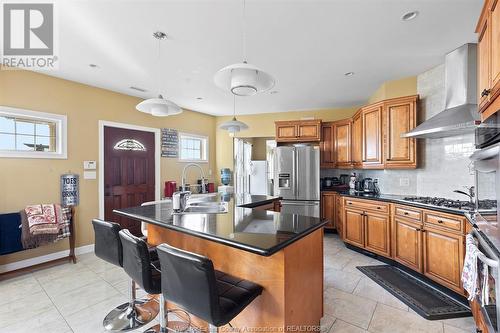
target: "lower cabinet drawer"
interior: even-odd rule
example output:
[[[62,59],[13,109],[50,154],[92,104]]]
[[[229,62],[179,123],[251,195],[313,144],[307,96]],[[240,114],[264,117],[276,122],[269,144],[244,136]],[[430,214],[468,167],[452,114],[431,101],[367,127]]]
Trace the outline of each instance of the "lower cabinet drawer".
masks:
[[[358,200],[347,198],[345,201],[346,208],[351,208],[361,210],[369,210],[380,213],[389,213],[389,204],[385,202],[381,202],[372,200]]]
[[[407,218],[418,222],[422,221],[422,210],[405,206],[396,205],[394,211],[395,216],[397,216]]]
[[[426,211],[424,215],[425,215],[424,220],[424,224],[429,225],[434,227],[438,227],[445,228],[457,231],[463,231],[465,221],[463,220],[465,219],[458,216],[455,216],[448,214]]]

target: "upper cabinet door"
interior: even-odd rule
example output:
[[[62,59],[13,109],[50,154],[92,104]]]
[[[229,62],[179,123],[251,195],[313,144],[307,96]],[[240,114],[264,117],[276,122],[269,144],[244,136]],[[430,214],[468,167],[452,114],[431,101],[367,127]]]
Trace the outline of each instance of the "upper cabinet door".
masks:
[[[276,139],[278,142],[295,141],[297,138],[297,127],[296,123],[292,122],[277,122],[276,125]]]
[[[416,112],[417,96],[413,96],[408,98],[400,98],[391,100],[385,103],[384,114],[384,122],[385,164],[386,168],[416,168],[416,139],[412,138],[402,138],[401,134],[405,133],[416,127]]]
[[[354,168],[362,166],[362,123],[361,112],[359,112],[354,115],[352,123],[352,137],[351,139],[352,143],[351,148],[352,164]]]
[[[335,142],[334,141],[334,125],[331,121],[327,123],[323,123],[321,131],[322,131],[322,140],[320,144],[321,168],[335,168],[334,146]]]
[[[300,121],[297,126],[298,136],[301,142],[302,141],[320,141],[321,135],[321,121]]]
[[[491,2],[491,12],[488,27],[490,31],[490,53],[490,74],[491,84],[490,86],[492,90],[490,94],[492,99],[500,93],[500,1],[495,0]]]
[[[382,112],[383,104],[374,104],[366,107],[362,109],[361,117],[362,117],[362,160],[364,168],[383,168],[382,131]]]
[[[490,70],[490,59],[491,51],[490,39],[491,41],[490,32],[490,23],[488,19],[485,19],[483,25],[480,27],[478,39],[478,106],[481,111],[485,109],[488,104],[489,100],[490,86],[491,81]]]
[[[339,122],[335,122],[335,158],[337,167],[351,167],[351,120]]]

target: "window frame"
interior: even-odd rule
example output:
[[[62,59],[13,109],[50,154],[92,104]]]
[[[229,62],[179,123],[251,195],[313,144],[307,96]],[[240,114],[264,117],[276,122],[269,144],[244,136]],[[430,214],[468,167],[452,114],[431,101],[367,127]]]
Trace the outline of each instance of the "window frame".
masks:
[[[183,132],[179,132],[178,135],[179,136],[178,143],[178,161],[184,163],[208,163],[209,161],[209,137],[204,135],[195,134]],[[205,159],[183,159],[181,156],[181,144],[182,138],[183,136],[188,137],[194,138],[201,139],[205,140]]]
[[[23,109],[4,106],[0,105],[0,116],[7,116],[30,120],[38,121],[53,122],[56,126],[55,134],[56,146],[54,152],[40,151],[1,150],[0,151],[0,158],[23,158],[46,159],[67,159],[67,116],[65,115],[42,112]]]

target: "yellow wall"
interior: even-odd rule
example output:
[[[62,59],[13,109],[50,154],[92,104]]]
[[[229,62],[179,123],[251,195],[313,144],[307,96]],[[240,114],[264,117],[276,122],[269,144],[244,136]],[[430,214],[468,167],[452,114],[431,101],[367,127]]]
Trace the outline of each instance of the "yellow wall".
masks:
[[[368,100],[368,104],[374,103],[383,100],[397,97],[413,95],[417,94],[417,76],[413,76],[397,80],[388,81],[382,84],[372,95]]]
[[[326,121],[332,121],[339,120],[351,117],[358,108],[327,109],[308,111],[295,111],[275,113],[269,113],[237,116],[238,120],[242,121],[248,125],[250,129],[237,133],[237,137],[275,137],[275,126],[274,122],[280,120],[298,120],[304,117],[312,117]],[[228,132],[217,128],[216,133],[217,146],[216,155],[216,169],[219,174],[221,168],[228,168],[233,169],[233,141]],[[231,117],[216,117],[217,126],[223,122],[231,119]],[[220,182],[220,177],[217,178],[218,182]]]
[[[80,174],[80,204],[77,209],[76,234],[77,246],[93,244],[92,218],[98,217],[98,180],[83,180],[83,160],[98,160],[98,120],[105,120],[155,128],[168,127],[192,133],[208,136],[210,145],[209,162],[203,165],[206,173],[210,169],[215,170],[215,117],[191,111],[186,111],[180,115],[163,118],[153,117],[136,111],[135,106],[141,99],[85,85],[28,71],[0,70],[0,105],[68,115],[68,160],[44,159],[22,159],[0,158],[0,212],[18,211],[28,204],[54,202],[59,202],[59,176],[69,171]],[[56,244],[0,257],[0,264],[3,264],[66,249],[68,243],[64,241]],[[174,159],[161,158],[161,180],[173,179],[179,181],[183,164]],[[191,177],[195,177],[197,173],[191,172]]]

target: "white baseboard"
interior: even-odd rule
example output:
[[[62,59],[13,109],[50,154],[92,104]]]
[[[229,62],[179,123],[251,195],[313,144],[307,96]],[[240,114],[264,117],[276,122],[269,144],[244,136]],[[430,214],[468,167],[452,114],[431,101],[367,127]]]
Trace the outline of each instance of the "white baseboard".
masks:
[[[32,266],[54,260],[69,256],[69,249],[67,250],[61,251],[45,255],[27,259],[11,263],[0,265],[0,274]],[[92,252],[94,251],[94,244],[89,244],[91,245],[87,245],[75,248],[75,254],[79,255]]]

